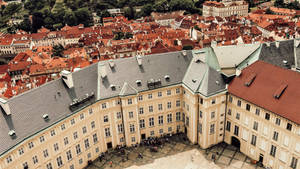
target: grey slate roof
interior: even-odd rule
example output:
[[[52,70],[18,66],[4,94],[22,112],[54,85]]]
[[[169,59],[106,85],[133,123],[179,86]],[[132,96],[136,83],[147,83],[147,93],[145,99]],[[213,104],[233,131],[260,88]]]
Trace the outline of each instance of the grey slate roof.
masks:
[[[3,109],[1,109],[0,118],[0,153],[1,155],[12,148],[19,143],[38,132],[69,116],[73,113],[89,104],[91,104],[99,99],[103,99],[118,96],[122,96],[134,94],[141,91],[149,90],[146,82],[155,80],[160,80],[161,83],[159,87],[169,86],[170,85],[179,84],[183,82],[194,91],[207,95],[217,92],[221,89],[225,89],[225,86],[221,80],[220,74],[216,71],[203,63],[197,64],[191,62],[193,56],[191,51],[187,51],[185,57],[182,52],[173,52],[142,57],[142,64],[140,67],[135,57],[114,60],[114,67],[109,67],[109,61],[100,62],[106,66],[107,77],[103,78],[98,74],[98,64],[94,64],[88,67],[72,73],[72,78],[74,83],[74,87],[69,89],[62,79],[58,79],[7,100],[11,110],[11,115],[6,115]],[[15,130],[16,138],[12,138],[7,134],[11,130]],[[189,81],[194,78],[198,78],[200,83],[194,84]],[[85,101],[70,107],[70,104],[76,103],[74,99]],[[49,114],[49,120],[43,120],[43,114]],[[136,83],[137,79],[141,81],[140,87]],[[115,85],[115,90],[111,90],[111,85]],[[166,74],[170,79],[165,79]],[[216,85],[217,80],[220,84]]]
[[[271,42],[268,47],[267,43],[262,44],[262,47],[261,52],[259,56],[259,60],[261,60],[271,64],[285,68],[290,68],[293,66],[295,66],[294,47],[294,40],[288,40],[284,41],[280,41],[278,47],[276,46],[276,42]],[[288,65],[285,65],[283,61],[285,61],[284,60],[288,62]]]

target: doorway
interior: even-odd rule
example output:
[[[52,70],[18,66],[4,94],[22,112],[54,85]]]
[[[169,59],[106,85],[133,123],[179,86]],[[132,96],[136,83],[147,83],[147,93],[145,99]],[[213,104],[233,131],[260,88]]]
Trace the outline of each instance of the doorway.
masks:
[[[235,138],[237,137],[232,136],[231,139],[231,145],[232,145],[238,148],[239,151],[240,149],[240,143],[239,139]]]
[[[263,159],[264,155],[262,154],[260,154],[259,157],[259,162],[262,164],[263,163]]]
[[[146,139],[146,134],[141,134],[141,139],[144,140]]]
[[[107,144],[107,148],[110,149],[112,148],[112,142],[108,142]]]

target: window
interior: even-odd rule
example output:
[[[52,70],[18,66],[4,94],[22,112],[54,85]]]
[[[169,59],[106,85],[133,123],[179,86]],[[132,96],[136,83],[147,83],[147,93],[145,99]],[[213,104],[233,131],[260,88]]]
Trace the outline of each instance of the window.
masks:
[[[176,94],[179,94],[180,92],[180,88],[176,88]]]
[[[121,119],[122,115],[121,117],[121,112],[117,112],[117,119]]]
[[[278,132],[274,131],[273,136],[273,140],[277,141],[278,139]]]
[[[154,131],[150,131],[150,136],[154,136]]]
[[[88,110],[89,114],[92,114],[93,112],[92,108],[91,108]]]
[[[274,157],[275,157],[276,151],[276,146],[272,145],[271,144],[271,148],[270,155]]]
[[[172,131],[172,127],[168,127],[168,132],[171,132]]]
[[[68,161],[72,159],[71,149],[70,151],[69,149],[66,153],[67,159]]]
[[[153,112],[153,106],[151,106],[153,105],[149,106],[149,112]]]
[[[226,128],[226,130],[230,132],[231,126],[231,122],[227,121]]]
[[[260,114],[260,109],[256,108],[256,110],[255,114],[259,116]]]
[[[83,134],[85,134],[87,132],[87,128],[84,126],[82,129]]]
[[[172,122],[172,114],[168,114],[167,117],[167,122],[170,123]]]
[[[73,135],[74,140],[76,140],[78,137],[78,133],[76,132],[74,132]]]
[[[28,164],[29,163],[25,162],[23,164],[24,169],[27,168],[28,168]]]
[[[109,128],[105,128],[105,135],[106,137],[110,137],[111,136],[110,133],[110,128],[108,127]]]
[[[239,134],[239,127],[237,126],[235,126],[234,131],[234,135],[238,136]]]
[[[130,124],[130,133],[134,133],[135,132],[135,128],[134,124]]]
[[[143,107],[140,107],[139,110],[139,114],[144,114],[144,110]]]
[[[45,139],[43,135],[42,137],[41,135],[40,140],[41,143],[45,141]]]
[[[229,108],[227,112],[229,116],[230,114],[231,116],[231,112],[232,112],[230,108]]]
[[[128,105],[131,105],[132,103],[132,99],[130,99],[132,98],[128,99]]]
[[[163,124],[163,116],[159,116],[158,119],[158,124],[161,125]]]
[[[162,134],[163,134],[163,129],[159,129],[159,133]]]
[[[239,120],[240,118],[240,113],[236,113],[236,119]]]
[[[296,169],[297,165],[298,159],[294,157],[292,157],[291,165],[289,166],[293,169]]]
[[[152,99],[152,94],[148,94],[148,99]]]
[[[99,147],[96,147],[95,152],[98,153],[99,153]]]
[[[171,90],[167,90],[167,95],[171,95]]]
[[[61,167],[63,164],[61,156],[60,155],[57,159],[57,163],[58,167]]]
[[[248,104],[246,104],[246,110],[249,111],[250,111],[251,106]]]
[[[158,109],[159,111],[163,110],[162,105],[163,104],[158,104]]]
[[[22,148],[21,148],[17,151],[19,151],[19,155],[22,155],[24,153],[24,149]]]
[[[199,117],[202,118],[203,116],[203,115],[202,111],[199,111]]]
[[[185,122],[185,113],[183,111],[182,116],[182,120],[184,124]]]
[[[106,103],[102,103],[102,109],[106,109]]]
[[[161,97],[162,96],[162,92],[158,92],[158,97]]]
[[[91,128],[94,129],[95,127],[95,121],[92,121],[91,124]]]
[[[70,123],[71,121],[71,125],[74,125],[75,123],[75,119],[71,119]]]
[[[232,96],[229,96],[229,101],[231,104],[233,100]]]
[[[214,99],[212,99],[211,104],[215,104],[216,102],[216,100]]]
[[[55,134],[55,130],[51,130],[50,132],[51,136],[54,136]]]
[[[51,162],[50,164],[49,162],[47,165],[46,163],[46,168],[49,169],[53,169],[52,166]]]
[[[145,121],[146,120],[142,119],[140,120],[139,121],[140,127],[141,129],[145,128]]]
[[[143,99],[143,95],[139,95],[138,98],[139,101],[142,101]]]
[[[98,141],[98,138],[96,133],[94,134],[93,135],[93,141],[95,145]]]
[[[30,149],[34,147],[34,146],[33,142],[29,142],[28,144],[29,148]]]
[[[270,119],[270,114],[268,113],[265,114],[265,119],[268,120]]]
[[[279,126],[280,126],[280,124],[281,120],[278,118],[276,118],[275,124]]]
[[[214,134],[215,130],[215,124],[211,124],[210,127],[210,134]]]
[[[79,160],[79,164],[82,164],[83,162],[82,158],[80,159]]]
[[[121,103],[120,99],[117,99],[116,101],[116,105],[119,105]]]
[[[13,162],[12,161],[12,157],[9,155],[6,159],[7,163]]]
[[[180,100],[176,100],[176,107],[180,107]]]
[[[181,119],[180,112],[176,112],[176,121],[180,121]]]
[[[255,146],[256,146],[256,142],[257,136],[253,135],[252,134],[251,144]]]
[[[133,138],[132,136],[131,141],[134,142],[136,141],[134,136]]]
[[[52,146],[54,146],[54,151],[58,151],[59,149],[58,143],[56,143]]]
[[[152,117],[150,118],[149,119],[149,124],[150,128],[152,126],[154,126],[154,118]]]
[[[80,114],[80,119],[83,120],[84,118],[84,114],[82,114],[84,113]]]
[[[198,129],[201,135],[202,133],[202,123],[199,123],[199,125]]]
[[[133,111],[129,112],[129,118],[133,118],[133,112],[131,112]]]
[[[171,102],[167,102],[167,108],[170,109],[171,107]]]
[[[215,112],[211,112],[211,119],[215,118]]]
[[[286,129],[290,131],[292,130],[292,124],[288,123],[287,122],[287,126]]]
[[[237,106],[241,107],[241,100],[238,100],[237,102]]]
[[[254,121],[253,128],[253,129],[257,131],[258,129],[258,122]]]
[[[202,106],[203,103],[203,98],[200,98],[199,101]]]
[[[80,144],[77,144],[75,148],[76,148],[76,153],[78,154],[82,153],[81,152]]]
[[[36,155],[32,158],[33,160],[33,162],[34,164],[38,163],[38,159]]]
[[[61,130],[65,130],[65,124],[62,124],[61,126]]]
[[[186,126],[189,126],[189,118],[190,117],[186,116]]]
[[[87,139],[84,140],[85,148],[88,149],[90,145],[89,144],[89,140]]]
[[[44,151],[43,149],[43,154],[45,158],[48,157],[49,153],[48,155],[48,150],[46,148]]]
[[[66,146],[69,142],[68,141],[68,137],[65,137],[64,139],[64,143]]]
[[[118,124],[118,133],[123,133],[123,128],[124,130],[123,125],[123,124]]]
[[[104,115],[104,122],[108,122],[109,121],[108,116],[109,115]]]
[[[189,111],[189,105],[187,103],[186,106],[187,111]]]

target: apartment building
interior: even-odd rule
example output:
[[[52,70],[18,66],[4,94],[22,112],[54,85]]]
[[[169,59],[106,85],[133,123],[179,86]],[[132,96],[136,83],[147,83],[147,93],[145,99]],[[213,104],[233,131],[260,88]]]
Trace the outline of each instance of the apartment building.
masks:
[[[1,99],[0,132],[0,168],[24,169],[29,168],[44,168],[49,169],[58,168],[75,169],[85,167],[89,160],[95,160],[101,153],[120,145],[132,146],[149,137],[159,137],[165,134],[184,132],[192,143],[197,144],[202,148],[207,148],[224,141],[229,144],[239,146],[241,151],[253,159],[273,168],[291,168],[296,169],[299,165],[299,136],[300,132],[299,121],[297,114],[300,93],[297,87],[300,78],[298,73],[258,61],[246,68],[229,85],[228,91],[223,74],[202,61],[201,55],[193,55],[193,51],[180,51],[167,53],[103,61],[72,73],[65,71],[61,71],[61,78],[53,81],[7,100]],[[280,87],[284,77],[288,77],[285,82],[288,86]],[[275,72],[279,75],[273,77],[269,75]],[[261,91],[256,91],[258,87],[262,87]]]
[[[241,74],[234,79],[229,86],[228,91],[228,100],[226,118],[226,123],[225,142],[240,147],[240,151],[255,160],[262,162],[265,166],[278,169],[294,168],[293,169],[299,168],[300,148],[300,128],[299,124],[300,120],[299,112],[299,89],[300,73],[278,67],[261,61],[257,61],[252,65],[244,69]]]
[[[193,56],[191,51],[169,53],[152,55],[145,57],[134,57],[100,62],[75,72],[62,71],[60,79],[52,81],[42,86],[7,100],[1,100],[2,113],[1,118],[1,143],[0,149],[1,153],[0,168],[48,168],[63,168],[72,169],[85,167],[88,161],[96,159],[100,153],[120,145],[130,146],[139,143],[144,139],[150,137],[157,137],[170,133],[185,132],[190,140],[196,144],[200,141],[200,146],[205,148],[223,141],[223,132],[218,131],[224,123],[226,85],[222,80],[222,75],[202,62],[198,58]],[[200,125],[197,120],[199,116],[201,120],[201,134],[198,138],[198,129]]]
[[[245,16],[248,15],[248,3],[244,1],[236,0],[222,0],[221,2],[213,1],[205,1],[205,3],[203,5],[203,16],[207,17],[210,16],[214,16],[227,17],[233,15],[241,16]]]

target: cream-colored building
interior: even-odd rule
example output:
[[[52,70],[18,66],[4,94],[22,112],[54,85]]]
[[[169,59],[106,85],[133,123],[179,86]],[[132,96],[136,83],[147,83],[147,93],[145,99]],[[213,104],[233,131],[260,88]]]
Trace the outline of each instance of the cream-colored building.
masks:
[[[240,16],[244,16],[248,15],[248,3],[242,0],[222,0],[221,2],[213,1],[205,1],[205,3],[203,5],[203,13],[202,11],[203,16],[207,17],[210,16],[215,16],[226,17],[234,15]]]
[[[231,144],[231,132],[225,132],[225,124],[229,121],[235,122],[226,112],[230,107],[234,113],[233,103],[227,103],[228,98],[232,96],[233,102],[238,98],[227,93],[227,88],[222,74],[203,62],[198,55],[193,56],[192,51],[182,51],[151,55],[144,57],[139,56],[129,58],[104,61],[72,73],[65,71],[61,71],[62,78],[48,83],[42,86],[7,100],[0,99],[1,112],[0,119],[0,130],[1,134],[0,143],[0,168],[22,169],[27,168],[58,168],[75,169],[85,167],[89,160],[94,160],[103,152],[120,145],[134,145],[149,137],[157,137],[171,133],[184,132],[192,143],[197,144],[204,149],[224,141]],[[300,136],[295,134],[299,129],[298,123],[293,123],[293,134],[283,130],[290,138],[289,143],[290,149],[286,149],[289,154],[299,159],[297,147]],[[248,146],[237,136],[240,141],[241,151],[255,160],[259,157],[248,153]],[[268,153],[264,153],[264,158],[268,158]],[[236,121],[236,125],[244,125]],[[247,116],[245,112],[241,117]],[[265,141],[271,141],[269,137]],[[256,149],[254,153],[260,153]],[[274,160],[274,166],[278,162]],[[291,159],[287,159],[289,164]]]

